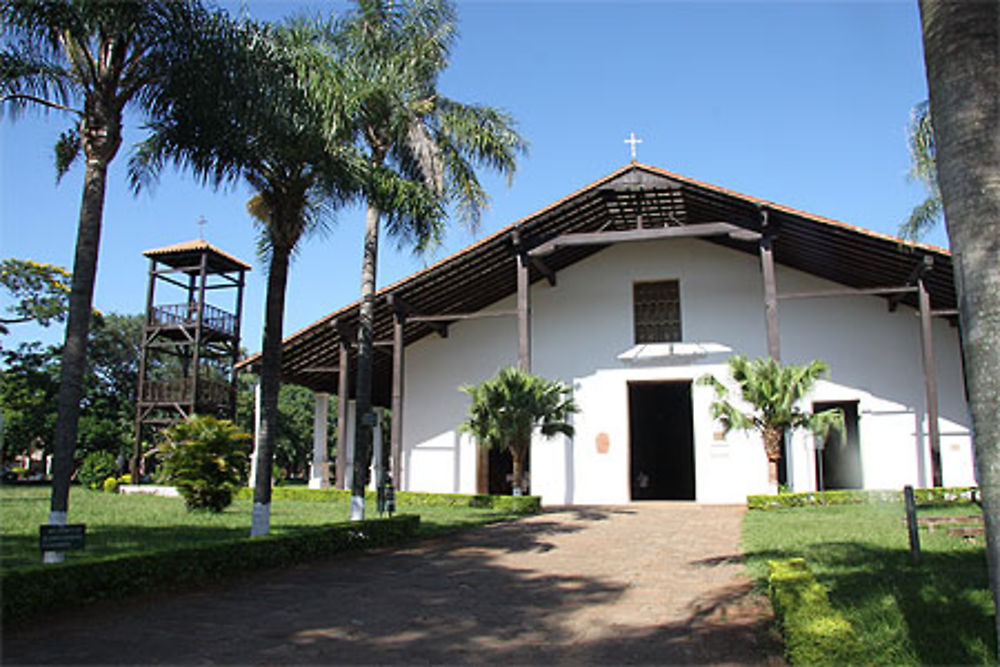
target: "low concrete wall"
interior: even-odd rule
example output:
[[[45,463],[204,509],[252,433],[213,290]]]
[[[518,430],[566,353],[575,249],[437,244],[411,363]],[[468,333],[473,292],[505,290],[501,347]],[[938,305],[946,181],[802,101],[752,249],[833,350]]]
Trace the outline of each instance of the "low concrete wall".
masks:
[[[119,493],[128,495],[133,494],[137,494],[154,495],[168,497],[179,497],[180,495],[176,487],[160,485],[120,485],[118,488]]]

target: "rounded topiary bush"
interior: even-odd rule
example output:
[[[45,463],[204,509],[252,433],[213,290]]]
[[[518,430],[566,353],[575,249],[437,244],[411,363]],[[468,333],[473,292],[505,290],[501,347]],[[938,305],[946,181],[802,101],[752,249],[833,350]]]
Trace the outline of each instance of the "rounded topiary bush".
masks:
[[[189,510],[206,510],[219,513],[231,503],[234,491],[246,479],[250,449],[250,436],[242,432],[229,420],[220,420],[210,416],[196,415],[164,431],[164,442],[156,450],[164,480],[177,487]]]
[[[92,451],[85,456],[78,473],[78,478],[82,484],[91,489],[96,490],[102,489],[105,481],[110,477],[114,479],[116,471],[116,457],[108,451]]]

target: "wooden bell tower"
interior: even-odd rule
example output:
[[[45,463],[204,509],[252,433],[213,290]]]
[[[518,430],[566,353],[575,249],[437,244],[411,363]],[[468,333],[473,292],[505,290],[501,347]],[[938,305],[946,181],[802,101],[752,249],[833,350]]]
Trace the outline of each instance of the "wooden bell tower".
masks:
[[[143,252],[150,259],[146,307],[139,363],[135,441],[131,470],[134,483],[138,483],[144,438],[151,438],[153,431],[174,424],[196,413],[231,419],[235,416],[236,394],[236,374],[234,367],[239,359],[242,304],[246,273],[251,267],[203,240],[195,240]]]

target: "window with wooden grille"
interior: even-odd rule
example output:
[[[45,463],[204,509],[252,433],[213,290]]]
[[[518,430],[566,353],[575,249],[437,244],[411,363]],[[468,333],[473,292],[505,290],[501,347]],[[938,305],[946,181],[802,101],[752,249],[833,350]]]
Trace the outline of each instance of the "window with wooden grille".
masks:
[[[681,323],[679,281],[675,280],[650,282],[641,282],[633,284],[634,327],[636,343],[676,342],[681,340]]]

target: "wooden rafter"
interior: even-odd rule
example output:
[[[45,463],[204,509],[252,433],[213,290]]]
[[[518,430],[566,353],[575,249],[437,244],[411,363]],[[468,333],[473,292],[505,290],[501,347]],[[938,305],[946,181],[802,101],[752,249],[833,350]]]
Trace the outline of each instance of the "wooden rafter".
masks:
[[[529,251],[530,257],[541,257],[562,248],[585,245],[602,245],[626,242],[637,242],[671,238],[702,237],[732,235],[741,240],[754,240],[760,237],[759,233],[729,222],[710,222],[690,225],[601,232],[572,233],[564,234],[544,243]]]

